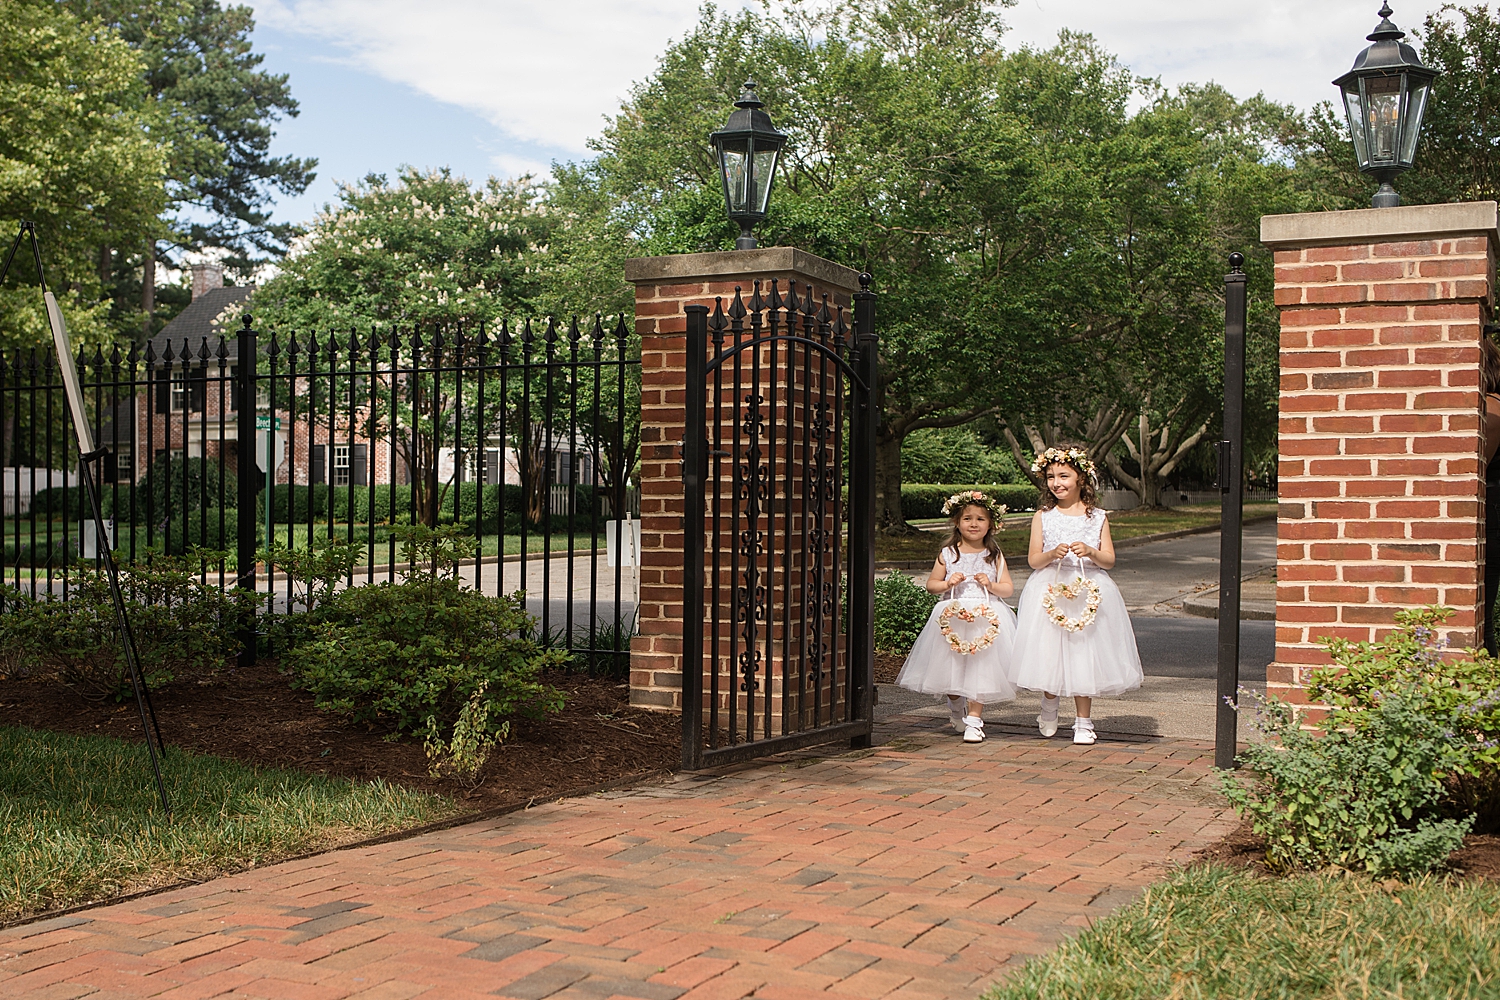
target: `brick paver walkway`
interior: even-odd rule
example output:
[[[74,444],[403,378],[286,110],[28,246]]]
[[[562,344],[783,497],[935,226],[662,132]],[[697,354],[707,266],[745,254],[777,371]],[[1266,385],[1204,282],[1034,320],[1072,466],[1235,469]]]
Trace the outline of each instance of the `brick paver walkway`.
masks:
[[[872,751],[821,759],[804,756],[540,806],[523,813],[386,845],[335,852],[0,933],[0,995],[9,998],[328,998],[457,1000],[499,996],[523,1000],[659,1000],[976,998],[997,976],[1129,899],[1165,867],[1232,828],[1232,818],[1213,791],[1210,745],[1180,741],[1100,743],[1090,749],[998,731],[980,747],[967,747],[934,720],[897,717],[903,735]]]

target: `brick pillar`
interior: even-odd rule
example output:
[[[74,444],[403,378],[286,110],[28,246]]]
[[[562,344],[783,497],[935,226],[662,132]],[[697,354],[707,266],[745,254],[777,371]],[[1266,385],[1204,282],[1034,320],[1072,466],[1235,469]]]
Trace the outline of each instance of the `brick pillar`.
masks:
[[[1475,645],[1482,599],[1484,518],[1482,391],[1479,384],[1480,338],[1492,311],[1496,252],[1500,244],[1495,201],[1264,217],[1261,240],[1275,251],[1275,297],[1281,320],[1277,633],[1275,660],[1267,672],[1270,693],[1302,705],[1311,668],[1329,662],[1321,640],[1328,636],[1374,641],[1390,630],[1395,610],[1437,603],[1456,609],[1447,633],[1452,645]]]
[[[641,515],[642,526],[639,629],[631,644],[631,703],[639,707],[680,711],[683,560],[683,490],[680,447],[685,427],[686,305],[704,305],[712,309],[718,296],[727,308],[739,285],[748,296],[755,280],[778,279],[784,293],[791,281],[830,295],[830,304],[848,307],[859,280],[855,271],[795,248],[774,247],[754,250],[639,258],[626,261],[626,278],[635,285],[636,328],[642,342]]]

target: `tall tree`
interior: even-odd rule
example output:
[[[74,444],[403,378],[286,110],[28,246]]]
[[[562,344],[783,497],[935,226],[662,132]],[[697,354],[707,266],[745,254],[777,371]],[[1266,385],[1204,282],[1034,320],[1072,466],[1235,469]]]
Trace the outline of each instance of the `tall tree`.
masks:
[[[81,346],[101,342],[109,336],[107,304],[102,304],[98,247],[112,243],[142,244],[168,202],[164,182],[169,148],[163,140],[163,116],[147,98],[139,56],[98,20],[83,20],[51,0],[0,0],[0,185],[0,238],[7,250],[21,219],[37,222],[50,286],[61,301],[72,333]],[[28,253],[19,255],[0,294],[0,349],[46,344],[49,339]]]
[[[271,208],[277,194],[300,195],[314,178],[315,159],[270,155],[275,121],[299,113],[286,76],[261,70],[264,56],[252,50],[253,12],[248,6],[221,6],[219,0],[64,0],[80,16],[100,19],[141,54],[144,84],[170,124],[173,152],[168,175],[173,210],[147,244],[106,244],[101,250],[101,271],[110,259],[119,298],[137,292],[148,328],[155,308],[155,264],[180,250],[222,251],[230,268],[246,275],[261,261],[282,255],[296,230],[292,224],[272,222]]]

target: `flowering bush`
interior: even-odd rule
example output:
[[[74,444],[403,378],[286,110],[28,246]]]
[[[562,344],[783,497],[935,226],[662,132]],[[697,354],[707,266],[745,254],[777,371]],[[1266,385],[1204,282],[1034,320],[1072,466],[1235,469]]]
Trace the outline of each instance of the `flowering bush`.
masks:
[[[1447,650],[1435,632],[1452,611],[1434,607],[1397,613],[1397,628],[1378,643],[1329,642],[1333,665],[1315,673],[1309,694],[1333,707],[1315,733],[1300,728],[1289,705],[1262,699],[1255,724],[1272,739],[1251,745],[1239,758],[1254,778],[1225,775],[1222,789],[1235,807],[1267,841],[1267,862],[1280,869],[1336,865],[1407,877],[1440,866],[1477,822],[1492,829],[1500,803],[1500,663],[1481,652]]]
[[[1328,726],[1365,730],[1383,702],[1395,693],[1425,717],[1445,722],[1447,736],[1461,753],[1445,784],[1444,807],[1453,814],[1476,814],[1480,829],[1500,830],[1500,662],[1482,651],[1449,649],[1437,636],[1437,628],[1452,615],[1452,609],[1432,607],[1396,612],[1398,627],[1379,643],[1355,643],[1335,639],[1328,644],[1335,665],[1315,672],[1308,692],[1313,698],[1335,707]]]

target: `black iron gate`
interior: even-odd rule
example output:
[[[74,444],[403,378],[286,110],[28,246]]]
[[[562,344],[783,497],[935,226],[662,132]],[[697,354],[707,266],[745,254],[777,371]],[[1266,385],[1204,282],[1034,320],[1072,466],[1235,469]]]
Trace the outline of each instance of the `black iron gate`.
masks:
[[[688,306],[686,407],[683,662],[683,765],[691,769],[847,738],[856,747],[869,745],[873,703],[874,458],[878,414],[874,297],[863,274],[850,327],[844,310],[807,287],[756,284],[747,303],[738,288],[729,309]]]

